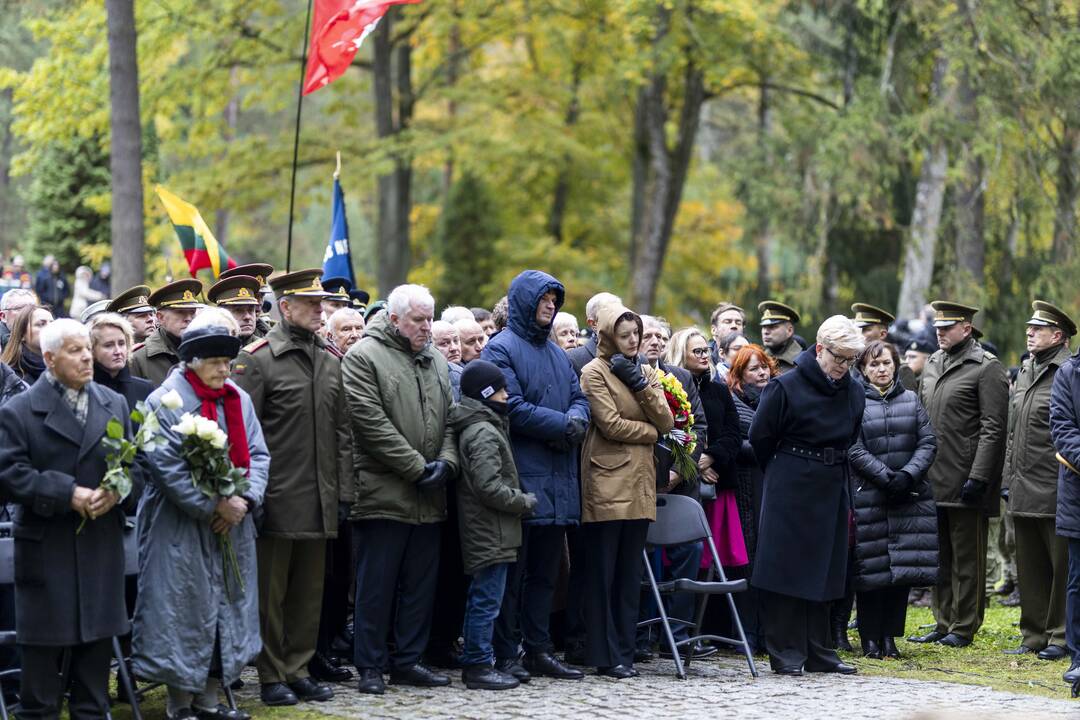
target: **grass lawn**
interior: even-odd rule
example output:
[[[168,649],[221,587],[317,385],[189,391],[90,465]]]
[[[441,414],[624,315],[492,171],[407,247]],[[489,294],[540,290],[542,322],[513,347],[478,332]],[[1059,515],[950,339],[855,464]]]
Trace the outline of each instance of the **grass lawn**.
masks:
[[[257,699],[236,697],[238,706],[259,720],[315,720],[328,720],[335,717],[309,709],[313,705],[309,703],[291,707],[271,708],[262,705]],[[164,688],[159,688],[150,692],[140,705],[144,720],[163,720],[166,716],[166,692]],[[133,716],[129,705],[117,702],[111,709],[111,714],[114,720],[130,720]],[[65,720],[69,717],[66,708],[62,716]],[[115,697],[115,674],[113,680],[113,693]]]
[[[1033,653],[1020,656],[1003,655],[1002,650],[1020,645],[1019,608],[1003,608],[994,597],[988,601],[984,625],[977,634],[973,644],[963,649],[953,649],[935,644],[923,645],[898,639],[897,645],[903,657],[899,660],[870,660],[862,657],[861,652],[841,653],[842,658],[858,667],[861,674],[961,683],[984,686],[998,690],[1061,698],[1070,698],[1070,688],[1061,680],[1061,674],[1070,667],[1068,660],[1050,662],[1037,659]],[[929,608],[908,607],[906,635],[924,634],[933,628],[920,627],[934,622]],[[850,631],[849,638],[858,651],[859,644],[857,631]]]

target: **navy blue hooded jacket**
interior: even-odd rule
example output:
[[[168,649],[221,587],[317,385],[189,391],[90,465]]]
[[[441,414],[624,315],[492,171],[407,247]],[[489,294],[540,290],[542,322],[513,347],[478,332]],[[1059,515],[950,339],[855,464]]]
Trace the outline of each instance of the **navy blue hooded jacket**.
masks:
[[[1050,403],[1050,426],[1053,443],[1058,455],[1068,463],[1072,468],[1059,461],[1057,497],[1056,532],[1058,536],[1075,539],[1080,538],[1080,476],[1072,469],[1080,469],[1080,352],[1062,364],[1053,378]]]
[[[557,279],[541,271],[525,270],[512,281],[508,294],[508,331],[495,334],[480,356],[501,368],[507,381],[511,445],[522,489],[537,496],[538,504],[533,514],[523,521],[530,524],[553,525],[573,525],[580,521],[579,447],[566,445],[566,431],[569,416],[576,416],[588,422],[590,415],[587,401],[579,386],[577,376],[565,352],[549,339],[550,325],[540,326],[535,319],[537,305],[546,292],[555,292],[556,313],[564,301],[564,287]]]

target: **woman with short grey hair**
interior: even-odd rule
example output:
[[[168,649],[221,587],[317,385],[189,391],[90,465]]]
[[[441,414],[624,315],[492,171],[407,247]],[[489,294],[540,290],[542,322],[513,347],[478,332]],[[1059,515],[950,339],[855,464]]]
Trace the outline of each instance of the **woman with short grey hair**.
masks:
[[[840,661],[835,650],[829,648],[829,602],[844,595],[848,560],[849,516],[852,507],[847,454],[859,437],[865,401],[862,387],[853,381],[849,371],[865,344],[852,320],[836,315],[823,322],[817,333],[817,343],[797,356],[794,370],[768,381],[750,428],[749,439],[758,462],[765,474],[756,556],[751,583],[762,592],[765,641],[774,673],[801,676],[804,671],[851,674],[857,669]]]

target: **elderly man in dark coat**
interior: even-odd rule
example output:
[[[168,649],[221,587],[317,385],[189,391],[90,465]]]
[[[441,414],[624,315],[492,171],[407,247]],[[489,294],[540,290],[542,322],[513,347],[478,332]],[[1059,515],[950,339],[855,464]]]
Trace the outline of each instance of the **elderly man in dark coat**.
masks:
[[[797,356],[793,370],[768,382],[750,429],[750,441],[765,475],[756,558],[751,584],[763,591],[765,638],[772,668],[778,674],[801,675],[804,671],[852,674],[855,668],[840,661],[835,651],[829,648],[829,601],[844,596],[848,550],[848,519],[851,506],[847,452],[858,438],[864,409],[865,395],[848,371],[865,344],[861,334],[849,319],[835,315],[824,322],[817,332],[817,344]]]
[[[61,677],[70,683],[69,709],[72,718],[104,717],[108,711],[107,690],[112,637],[127,634],[129,626],[124,599],[124,522],[118,494],[99,487],[107,469],[108,448],[101,445],[110,419],[119,421],[130,438],[127,403],[121,396],[92,382],[92,356],[88,331],[75,320],[55,320],[41,332],[46,371],[29,391],[19,394],[0,408],[0,491],[18,506],[14,521],[16,631],[22,655],[21,718],[58,718],[65,691]],[[66,659],[65,673],[57,672]]]
[[[495,645],[498,669],[524,679],[534,674],[563,679],[581,679],[583,672],[566,666],[555,657],[549,630],[549,618],[567,527],[579,524],[581,511],[578,454],[590,417],[589,407],[566,353],[548,339],[552,322],[564,299],[564,287],[557,279],[541,271],[525,270],[512,281],[508,293],[509,313],[508,332],[499,332],[485,348],[481,357],[501,367],[507,379],[511,442],[523,490],[537,495],[539,505],[525,522],[522,554],[511,575],[496,628]],[[526,651],[524,667],[517,663],[519,631]]]

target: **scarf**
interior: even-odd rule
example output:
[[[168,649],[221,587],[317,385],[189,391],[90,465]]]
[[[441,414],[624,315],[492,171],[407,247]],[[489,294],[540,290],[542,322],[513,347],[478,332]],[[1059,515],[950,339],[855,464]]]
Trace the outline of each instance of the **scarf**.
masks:
[[[211,420],[218,421],[217,400],[223,400],[225,415],[225,422],[229,443],[229,458],[237,468],[250,468],[250,457],[241,401],[238,390],[227,383],[220,389],[213,389],[207,386],[192,369],[186,369],[184,376],[201,402],[201,416]]]
[[[16,369],[20,371],[24,380],[29,384],[33,384],[46,369],[46,366],[42,355],[30,349],[24,344],[21,349],[19,365]]]

